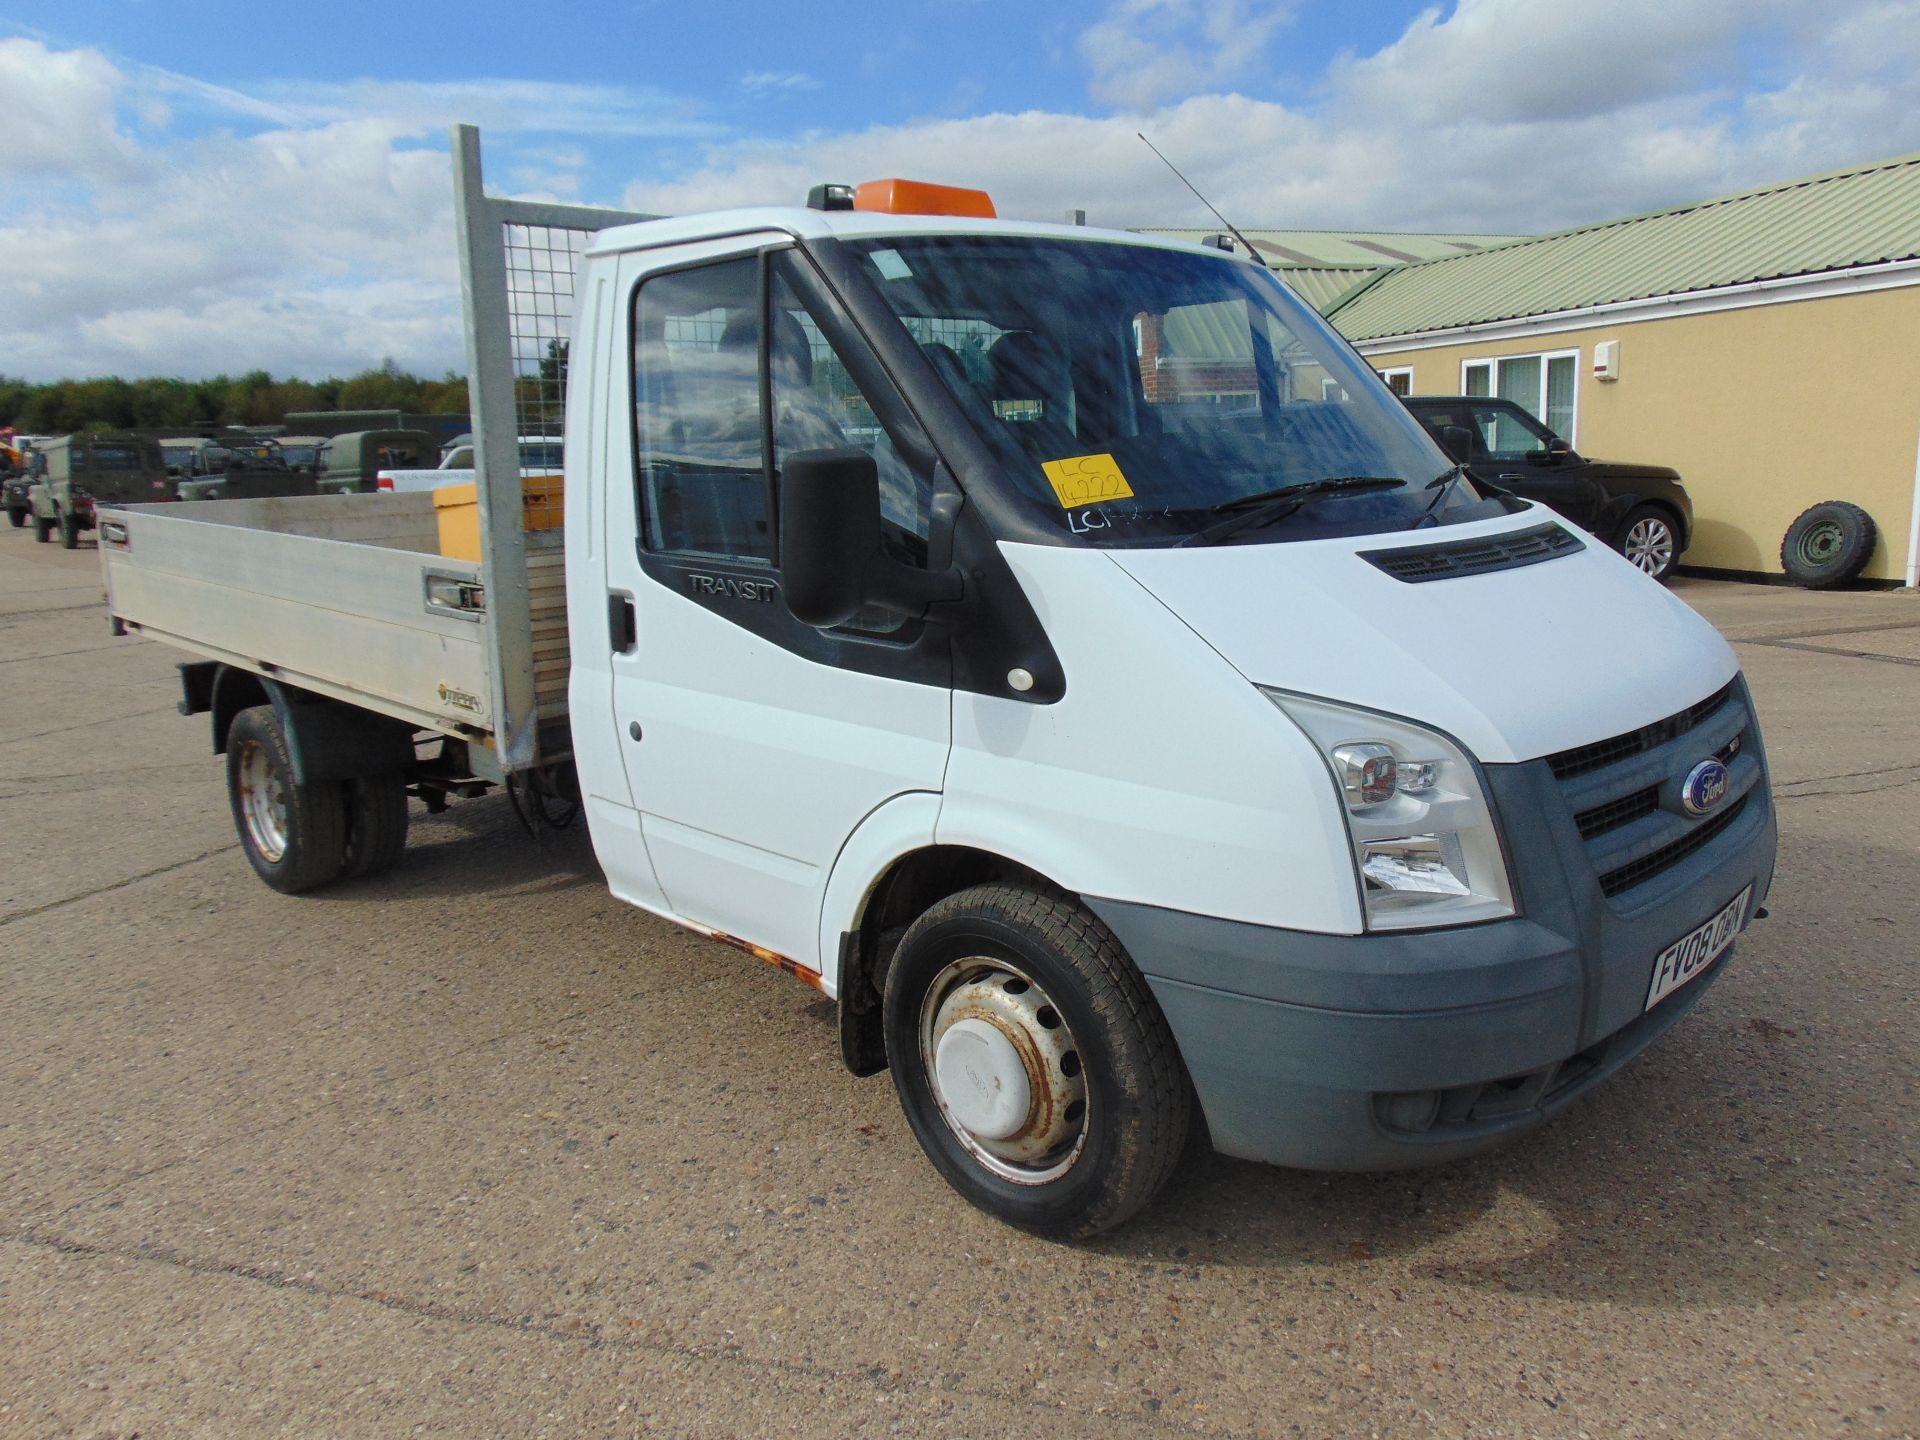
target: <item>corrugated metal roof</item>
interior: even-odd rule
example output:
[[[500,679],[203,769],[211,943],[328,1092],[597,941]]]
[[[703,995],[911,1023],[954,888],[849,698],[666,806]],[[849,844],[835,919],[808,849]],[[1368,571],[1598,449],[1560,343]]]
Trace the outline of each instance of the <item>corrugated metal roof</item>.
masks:
[[[1274,272],[1307,303],[1322,312],[1358,285],[1379,272],[1372,269],[1296,267],[1277,267]]]
[[[1338,269],[1377,269],[1385,266],[1470,253],[1525,237],[1509,235],[1455,233],[1264,229],[1242,227],[1242,231],[1273,268],[1283,270],[1295,266]],[[1222,233],[1221,225],[1199,228],[1137,228],[1136,232],[1198,243],[1208,236]]]
[[[1341,331],[1358,341],[1559,312],[1593,305],[1694,292],[1762,280],[1799,276],[1920,256],[1920,153],[1517,242],[1461,256],[1400,266],[1329,312]]]

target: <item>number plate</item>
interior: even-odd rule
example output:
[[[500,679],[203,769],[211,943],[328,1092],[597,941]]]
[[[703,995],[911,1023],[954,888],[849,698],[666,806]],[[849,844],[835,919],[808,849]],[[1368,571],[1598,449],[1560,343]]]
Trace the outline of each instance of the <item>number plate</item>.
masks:
[[[1711,919],[1678,939],[1662,951],[1655,961],[1645,1008],[1649,1009],[1702,973],[1732,942],[1743,927],[1752,890],[1751,884]]]

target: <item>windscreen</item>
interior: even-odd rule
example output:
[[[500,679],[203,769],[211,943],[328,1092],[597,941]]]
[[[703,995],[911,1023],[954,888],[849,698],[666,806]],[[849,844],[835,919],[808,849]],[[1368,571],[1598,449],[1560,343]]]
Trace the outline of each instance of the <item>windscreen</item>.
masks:
[[[149,454],[138,445],[109,442],[93,442],[87,446],[85,462],[90,468],[103,471],[132,471],[142,469],[150,464]]]
[[[876,286],[1035,511],[1088,544],[1162,544],[1193,537],[1265,495],[1298,487],[1304,492],[1256,525],[1232,526],[1234,543],[1375,532],[1503,514],[1465,482],[1430,490],[1450,464],[1421,428],[1334,332],[1264,269],[1225,257],[1109,242],[934,235],[850,242]]]

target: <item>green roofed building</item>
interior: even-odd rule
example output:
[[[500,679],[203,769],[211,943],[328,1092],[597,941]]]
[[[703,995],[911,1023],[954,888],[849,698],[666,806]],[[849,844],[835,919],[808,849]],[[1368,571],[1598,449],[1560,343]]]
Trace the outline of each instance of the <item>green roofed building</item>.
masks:
[[[1867,510],[1880,536],[1863,578],[1888,583],[1920,584],[1920,155],[1911,155],[1450,256],[1426,257],[1375,272],[1321,307],[1401,393],[1498,395],[1519,401],[1582,452],[1608,458],[1677,466],[1695,499],[1696,524],[1688,567],[1765,576],[1781,575],[1781,539],[1798,513],[1822,500],[1846,500]]]
[[[1394,266],[1469,253],[1522,238],[1508,235],[1264,229],[1241,230],[1265,261],[1306,301],[1323,311],[1350,291]],[[1139,233],[1199,243],[1222,232],[1218,225],[1207,228],[1139,228]]]

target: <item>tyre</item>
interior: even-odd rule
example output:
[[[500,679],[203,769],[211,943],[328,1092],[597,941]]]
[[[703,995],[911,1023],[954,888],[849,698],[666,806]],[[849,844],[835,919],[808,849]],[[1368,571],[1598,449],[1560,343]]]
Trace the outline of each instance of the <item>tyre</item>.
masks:
[[[62,547],[68,550],[77,549],[80,528],[77,517],[70,515],[60,516],[58,523]]]
[[[26,522],[27,512],[21,509],[9,509],[7,513],[10,525],[14,528],[23,528]]]
[[[48,543],[53,527],[53,521],[34,515],[35,540],[39,543]]]
[[[1138,970],[1104,924],[1068,897],[1023,885],[990,883],[952,895],[925,912],[903,936],[886,979],[883,1018],[887,1052],[899,1100],[920,1144],[945,1179],[973,1205],[1019,1228],[1052,1239],[1080,1239],[1114,1228],[1145,1207],[1170,1176],[1186,1145],[1192,1108],[1192,1089],[1168,1026]]]
[[[1679,537],[1672,513],[1658,505],[1639,505],[1627,514],[1614,536],[1614,548],[1644,573],[1663,583],[1669,578],[1680,553]]]
[[[1878,537],[1873,520],[1860,506],[1832,500],[1812,506],[1795,519],[1783,539],[1779,558],[1789,579],[1806,588],[1819,589],[1845,584],[1858,576],[1872,557]]]
[[[274,707],[266,704],[237,713],[229,729],[226,760],[230,801],[240,841],[255,872],[271,887],[288,895],[309,890],[335,879],[345,859],[346,808],[342,785],[335,783],[296,785],[287,739]]]
[[[347,781],[341,790],[346,813],[344,857],[339,876],[343,879],[362,878],[382,874],[397,864],[405,849],[409,821],[408,800],[404,777],[397,773]]]

